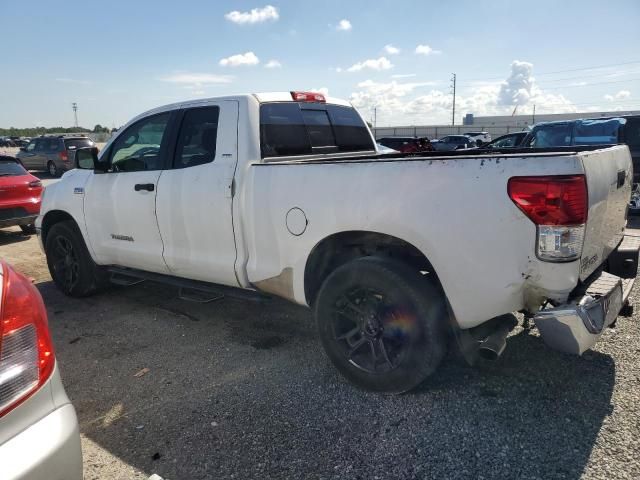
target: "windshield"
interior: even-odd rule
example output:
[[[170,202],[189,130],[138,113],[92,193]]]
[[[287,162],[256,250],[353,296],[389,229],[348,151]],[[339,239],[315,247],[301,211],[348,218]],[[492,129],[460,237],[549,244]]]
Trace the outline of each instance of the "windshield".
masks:
[[[0,176],[16,176],[23,175],[27,173],[25,169],[16,161],[11,159],[0,159]]]

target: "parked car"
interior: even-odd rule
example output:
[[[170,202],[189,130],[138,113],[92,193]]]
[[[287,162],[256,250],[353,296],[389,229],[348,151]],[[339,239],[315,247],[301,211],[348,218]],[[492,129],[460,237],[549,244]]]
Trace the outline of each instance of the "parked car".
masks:
[[[72,163],[69,158],[71,152],[78,148],[94,147],[94,142],[87,137],[75,135],[62,135],[58,136],[43,136],[32,139],[26,147],[21,147],[17,155],[27,169],[34,170],[47,171],[50,175],[55,177],[59,176],[66,171],[72,168]]]
[[[476,146],[481,146],[490,142],[491,142],[492,138],[488,132],[482,131],[478,131],[474,132],[468,132],[464,134],[469,137],[476,142]]]
[[[377,142],[396,151],[404,153],[411,153],[433,151],[434,149],[430,141],[427,137],[383,137]]]
[[[44,304],[39,292],[30,281],[5,262],[0,260],[0,453],[1,479],[6,480],[81,480],[83,475],[81,445],[76,413],[65,392],[56,362]]]
[[[638,243],[625,237],[626,207],[631,190],[631,160],[627,147],[572,147],[553,151],[532,149],[516,156],[479,150],[422,153],[414,156],[380,157],[367,125],[350,103],[311,92],[287,92],[223,97],[169,105],[138,115],[119,131],[98,155],[93,148],[77,149],[77,167],[48,189],[36,224],[53,281],[65,295],[87,296],[112,283],[131,284],[147,279],[181,286],[183,298],[217,297],[221,291],[241,297],[255,291],[273,294],[313,309],[321,341],[334,366],[353,383],[372,391],[403,392],[416,386],[437,369],[450,344],[460,344],[470,360],[481,353],[495,359],[505,348],[513,311],[524,311],[533,318],[549,347],[579,355],[595,343],[626,302],[637,271]],[[474,201],[460,201],[460,191]]]
[[[15,144],[11,138],[7,137],[0,137],[0,147],[7,147],[12,148],[10,147],[15,147]]]
[[[482,148],[507,148],[520,146],[521,142],[526,136],[528,132],[523,130],[522,132],[518,132],[506,134],[499,137],[482,146]]]
[[[634,183],[640,182],[640,115],[629,115],[617,117],[610,117],[539,123],[534,126],[523,141],[521,146],[530,147],[549,147],[575,145],[616,144],[623,143],[628,145],[632,155],[634,170]]]
[[[450,135],[442,138],[436,141],[433,141],[432,144],[433,148],[437,151],[448,151],[464,149],[476,147],[477,145],[476,141],[465,135]]]
[[[40,210],[43,187],[41,181],[36,177],[27,172],[16,158],[0,154],[0,228],[19,225],[23,232],[30,234],[35,233],[35,220]]]

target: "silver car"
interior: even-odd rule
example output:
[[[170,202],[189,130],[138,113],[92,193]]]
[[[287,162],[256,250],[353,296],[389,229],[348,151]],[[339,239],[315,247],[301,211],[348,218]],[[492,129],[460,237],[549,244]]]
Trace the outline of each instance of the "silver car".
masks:
[[[56,177],[68,170],[74,168],[71,159],[73,153],[77,148],[92,147],[96,144],[89,138],[75,134],[76,135],[61,135],[43,136],[32,139],[26,147],[21,147],[16,156],[27,169],[46,171],[52,176]]]
[[[7,264],[0,260],[0,392],[0,479],[5,480],[81,480],[83,475],[81,446],[76,413],[64,390],[56,363],[49,331],[46,312],[41,296],[31,282]]]

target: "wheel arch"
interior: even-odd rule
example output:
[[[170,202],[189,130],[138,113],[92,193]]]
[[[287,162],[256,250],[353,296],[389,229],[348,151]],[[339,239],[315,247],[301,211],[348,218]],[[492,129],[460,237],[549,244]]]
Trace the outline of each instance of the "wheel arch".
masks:
[[[335,233],[324,238],[315,245],[306,260],[304,272],[304,291],[307,304],[313,306],[319,290],[323,282],[335,269],[353,259],[369,256],[382,256],[399,261],[419,271],[428,272],[432,275],[438,287],[444,295],[444,291],[433,266],[425,254],[410,242],[392,235],[371,231],[355,230]]]
[[[72,215],[65,211],[61,210],[49,210],[44,216],[42,220],[41,228],[41,232],[42,244],[46,246],[46,239],[49,232],[52,226],[58,223],[65,221],[72,221],[78,229],[80,231],[78,223]]]

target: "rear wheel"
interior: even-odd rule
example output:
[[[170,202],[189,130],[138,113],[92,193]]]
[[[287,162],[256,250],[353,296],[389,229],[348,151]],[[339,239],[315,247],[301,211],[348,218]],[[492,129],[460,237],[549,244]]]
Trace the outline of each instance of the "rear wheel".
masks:
[[[403,264],[381,258],[367,257],[352,261],[336,269],[326,280],[321,288],[316,301],[315,314],[320,337],[326,352],[335,367],[351,382],[364,389],[392,393],[401,393],[414,388],[435,371],[446,352],[446,324],[447,312],[443,296],[430,280]]]
[[[55,224],[51,227],[46,237],[45,246],[48,268],[54,282],[61,291],[67,295],[77,297],[87,296],[108,285],[108,274],[100,267],[94,263],[88,251],[82,236],[74,222],[70,221],[66,221]]]
[[[53,177],[55,177],[59,176],[59,170],[56,165],[54,161],[49,161],[47,165],[47,170],[49,174]]]

